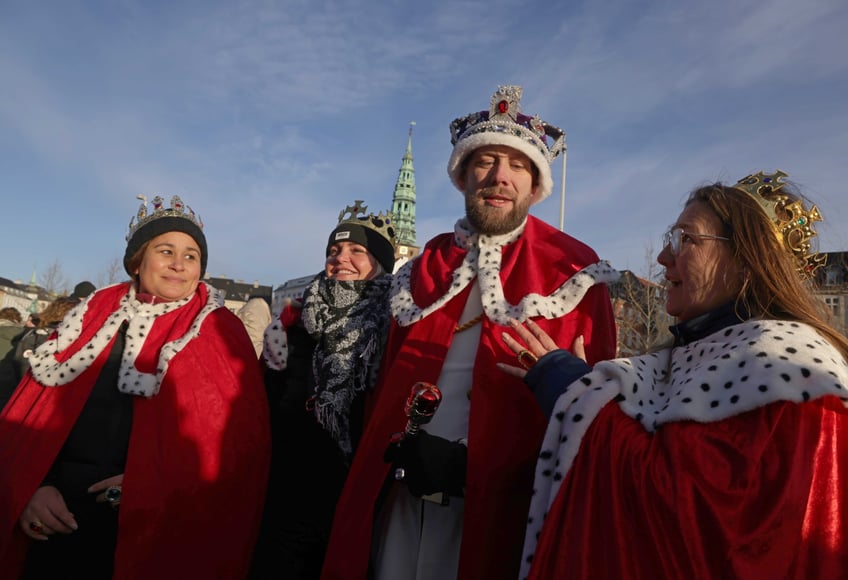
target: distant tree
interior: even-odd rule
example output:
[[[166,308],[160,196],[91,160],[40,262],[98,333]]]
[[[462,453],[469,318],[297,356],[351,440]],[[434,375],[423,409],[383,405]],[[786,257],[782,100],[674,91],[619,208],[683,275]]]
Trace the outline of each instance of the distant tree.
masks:
[[[41,276],[41,285],[45,290],[49,294],[53,297],[61,295],[67,295],[69,292],[69,285],[64,273],[61,263],[58,259],[49,265]]]
[[[97,287],[99,288],[113,284],[126,279],[126,275],[124,271],[122,259],[115,257],[110,263],[104,272],[98,275],[97,280]]]
[[[618,356],[632,356],[646,353],[658,344],[670,338],[668,327],[673,321],[665,310],[666,296],[662,267],[655,261],[653,248],[649,247],[646,251],[646,263],[644,276],[640,277],[628,270],[623,271],[619,281],[609,286],[617,328],[618,338]]]

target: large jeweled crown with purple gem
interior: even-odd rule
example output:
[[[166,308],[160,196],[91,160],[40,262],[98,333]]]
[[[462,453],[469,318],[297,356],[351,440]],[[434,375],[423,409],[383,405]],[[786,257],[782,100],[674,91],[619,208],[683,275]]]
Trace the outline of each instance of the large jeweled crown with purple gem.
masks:
[[[761,171],[740,179],[734,187],[751,195],[765,211],[773,225],[777,236],[783,245],[795,258],[799,274],[805,279],[811,278],[816,270],[825,265],[827,256],[813,251],[811,241],[817,234],[813,229],[812,224],[823,219],[817,207],[814,204],[807,210],[800,199],[793,201],[789,196],[781,194],[774,195],[785,185],[784,178],[788,177],[788,173],[778,170],[772,174],[766,174]]]
[[[489,111],[480,111],[454,120],[450,126],[452,145],[456,145],[460,140],[482,133],[494,133],[509,134],[521,139],[538,150],[550,164],[565,148],[565,134],[562,129],[542,121],[538,115],[532,117],[522,114],[520,110],[520,102],[523,92],[522,86],[508,85],[499,87],[491,99]]]

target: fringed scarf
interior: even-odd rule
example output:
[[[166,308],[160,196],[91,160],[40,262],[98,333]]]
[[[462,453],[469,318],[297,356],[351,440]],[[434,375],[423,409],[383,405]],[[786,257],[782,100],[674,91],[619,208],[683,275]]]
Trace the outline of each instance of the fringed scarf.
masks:
[[[312,361],[313,375],[315,382],[315,401],[314,412],[317,420],[332,436],[347,457],[353,453],[349,417],[352,404],[357,395],[374,387],[382,356],[390,320],[389,299],[391,275],[383,275],[371,280],[342,281],[330,279],[321,272],[305,290],[302,317],[304,327],[316,343]]]

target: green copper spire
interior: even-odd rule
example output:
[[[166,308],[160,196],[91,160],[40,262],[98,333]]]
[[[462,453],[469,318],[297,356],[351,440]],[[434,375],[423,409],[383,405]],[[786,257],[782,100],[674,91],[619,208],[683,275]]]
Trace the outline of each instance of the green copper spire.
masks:
[[[397,246],[416,246],[415,218],[416,212],[416,195],[412,149],[412,130],[416,122],[412,121],[409,128],[407,148],[403,158],[393,196],[392,208],[397,236]]]

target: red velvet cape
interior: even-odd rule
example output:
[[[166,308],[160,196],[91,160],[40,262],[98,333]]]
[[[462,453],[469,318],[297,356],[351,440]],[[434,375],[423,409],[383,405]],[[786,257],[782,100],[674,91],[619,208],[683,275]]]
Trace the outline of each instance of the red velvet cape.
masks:
[[[267,479],[270,444],[267,403],[255,354],[241,322],[223,307],[208,314],[197,335],[171,360],[158,394],[149,399],[135,396],[132,425],[119,519],[119,535],[115,558],[114,578],[238,578],[246,575],[259,524]],[[43,387],[28,373],[0,416],[0,570],[11,571],[29,540],[18,528],[17,520],[53,462],[87,398],[111,348],[114,338],[88,369],[67,386]],[[146,373],[154,372],[162,345],[185,335],[207,300],[207,287],[201,283],[193,300],[181,308],[156,319],[135,366]],[[105,288],[92,297],[84,318],[81,338],[56,358],[65,361],[89,340],[128,291],[127,284]]]
[[[651,435],[637,421],[626,416],[615,402],[607,404],[589,428],[577,456],[547,516],[533,560],[531,579],[567,578],[572,579],[736,578],[756,580],[768,578],[848,578],[848,544],[845,537],[848,518],[845,489],[848,476],[848,412],[838,398],[829,396],[806,403],[779,402],[723,420],[707,424],[687,421],[666,424]]]
[[[517,576],[536,458],[547,423],[527,385],[495,368],[498,361],[516,365],[515,354],[502,342],[501,333],[509,330],[484,318],[474,368],[469,425],[464,524],[458,578],[513,578]],[[389,467],[381,457],[393,433],[401,431],[405,424],[404,403],[411,386],[418,381],[436,382],[470,289],[470,284],[461,294],[419,322],[403,328],[393,321],[374,400],[373,414],[364,433],[337,508],[322,578],[332,579],[365,579],[369,559],[375,503]],[[547,297],[580,269],[599,260],[594,250],[530,215],[524,232],[516,241],[504,247],[500,273],[506,299],[516,305],[531,291]],[[615,351],[615,329],[608,292],[604,284],[592,287],[574,311],[556,320],[536,320],[559,344],[571,345],[576,336],[584,334],[589,362],[612,357]],[[446,293],[452,282],[451,273],[460,266],[466,251],[454,245],[453,234],[443,234],[430,241],[412,266],[411,287],[415,303],[424,308]]]

